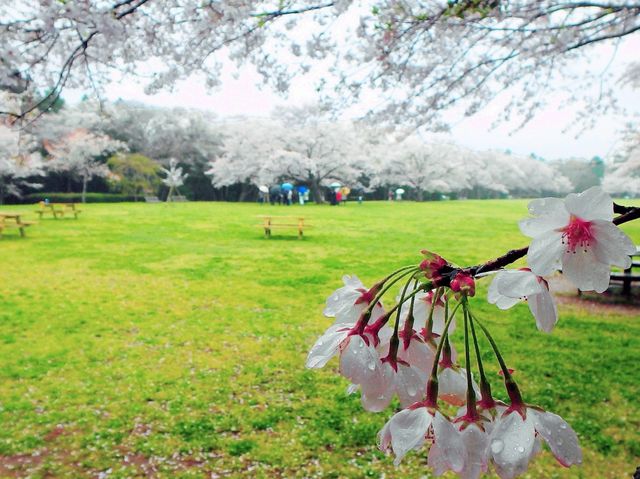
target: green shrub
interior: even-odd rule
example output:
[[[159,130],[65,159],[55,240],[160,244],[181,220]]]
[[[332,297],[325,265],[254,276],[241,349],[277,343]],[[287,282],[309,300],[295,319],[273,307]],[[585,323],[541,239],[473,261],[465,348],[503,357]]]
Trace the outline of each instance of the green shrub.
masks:
[[[39,202],[47,199],[53,203],[77,203],[81,202],[81,193],[69,193],[47,192],[38,192],[27,195],[22,198],[22,203],[26,204]],[[136,201],[133,196],[121,194],[100,193],[86,193],[86,203],[105,203],[128,202]]]

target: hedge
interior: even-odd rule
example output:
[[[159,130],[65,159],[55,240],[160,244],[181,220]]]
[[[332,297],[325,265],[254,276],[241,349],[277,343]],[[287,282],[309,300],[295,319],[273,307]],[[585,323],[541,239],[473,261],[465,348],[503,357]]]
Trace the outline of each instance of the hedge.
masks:
[[[69,193],[47,192],[38,192],[26,195],[21,199],[21,203],[35,203],[48,199],[49,202],[56,203],[77,203],[81,202],[82,197],[81,193]],[[127,202],[131,202],[135,201],[135,197],[122,194],[98,193],[86,193],[86,203],[104,203]],[[138,201],[145,201],[143,196],[138,197]]]

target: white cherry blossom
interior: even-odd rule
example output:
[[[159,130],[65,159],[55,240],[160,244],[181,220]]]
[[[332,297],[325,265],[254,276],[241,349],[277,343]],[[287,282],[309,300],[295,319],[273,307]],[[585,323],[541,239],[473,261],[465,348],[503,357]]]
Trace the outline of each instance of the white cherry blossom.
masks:
[[[604,291],[608,288],[611,264],[626,269],[631,263],[629,255],[636,252],[636,248],[631,239],[612,223],[613,217],[613,202],[610,196],[597,186],[578,194],[569,194],[565,199],[551,198],[538,199],[529,203],[529,211],[534,217],[520,221],[520,228],[523,234],[532,238],[527,257],[530,268],[537,275],[542,276],[550,274],[559,267],[570,281],[581,290]]]
[[[393,464],[398,465],[402,459],[409,451],[420,448],[428,438],[433,441],[429,455],[429,466],[446,467],[456,472],[460,471],[463,466],[463,458],[464,449],[458,432],[453,424],[438,411],[417,404],[395,414],[385,425],[378,435],[380,449],[385,452],[392,451],[396,457]]]
[[[453,366],[441,366],[438,375],[438,395],[439,399],[456,406],[461,406],[466,403],[467,391],[467,384],[466,369],[451,365]],[[479,396],[479,389],[476,383],[472,380],[473,389]]]
[[[370,290],[366,288],[357,276],[344,275],[342,279],[345,285],[332,293],[327,300],[323,314],[328,317],[336,317],[336,323],[351,324],[355,323],[374,297],[378,287],[375,287]],[[384,313],[381,304],[377,303],[372,310],[372,319],[378,318]]]
[[[495,305],[502,310],[509,309],[523,299],[527,301],[529,307],[536,321],[538,329],[550,333],[557,321],[557,309],[554,299],[549,290],[547,281],[526,269],[517,270],[503,270],[497,273],[489,287],[488,296],[488,302]]]
[[[524,417],[518,412],[514,410],[506,410],[496,421],[495,426],[491,434],[491,455],[496,471],[501,479],[513,479],[527,470],[530,460],[540,451],[539,436],[546,441],[557,460],[565,467],[582,463],[582,453],[579,446],[576,434],[566,422],[558,415],[535,408],[527,407]]]

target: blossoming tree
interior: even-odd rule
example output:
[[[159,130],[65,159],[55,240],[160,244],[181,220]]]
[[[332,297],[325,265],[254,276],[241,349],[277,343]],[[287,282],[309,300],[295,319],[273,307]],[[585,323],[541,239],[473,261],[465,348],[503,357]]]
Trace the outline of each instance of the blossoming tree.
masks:
[[[367,110],[370,116],[391,124],[402,121],[416,125],[445,126],[441,112],[456,104],[470,114],[477,111],[503,90],[516,86],[507,113],[527,119],[546,102],[550,88],[564,89],[565,98],[582,102],[586,116],[616,104],[612,91],[622,83],[637,86],[637,62],[631,63],[618,81],[603,81],[600,69],[597,75],[584,74],[590,67],[568,69],[579,64],[576,59],[593,53],[598,45],[611,45],[640,31],[640,5],[634,2],[520,1],[481,0],[410,2],[391,0],[375,1],[315,0],[222,2],[203,2],[199,0],[148,0],[65,2],[37,2],[19,0],[0,6],[0,89],[21,92],[37,89],[49,92],[45,97],[33,95],[26,109],[1,108],[7,114],[23,116],[59,94],[65,86],[85,85],[98,93],[115,69],[127,76],[145,74],[151,59],[162,58],[161,64],[150,73],[149,91],[171,86],[176,80],[201,72],[209,86],[218,85],[223,65],[222,54],[238,64],[249,63],[278,91],[286,91],[295,77],[315,71],[317,93],[337,107],[357,103],[372,91],[382,100]],[[567,79],[571,81],[554,84],[553,79]]]
[[[161,170],[166,174],[166,178],[161,181],[170,188],[166,200],[168,202],[172,201],[174,193],[179,193],[178,188],[184,184],[184,180],[188,177],[188,174],[183,173],[182,167],[177,167],[177,160],[173,159],[170,159],[169,168],[162,168]]]
[[[20,197],[24,187],[39,188],[40,184],[30,181],[31,177],[41,176],[44,174],[41,154],[35,150],[37,146],[34,138],[24,132],[0,123],[0,205],[4,202],[5,196],[10,195]]]
[[[125,145],[104,135],[97,135],[81,128],[69,133],[59,140],[54,142],[46,142],[45,147],[51,157],[47,164],[47,168],[53,171],[65,172],[78,178],[82,183],[82,203],[86,201],[87,186],[90,180],[97,176],[104,177],[108,176],[110,172],[105,162],[100,161],[100,157],[125,148]]]
[[[402,409],[391,417],[378,433],[379,448],[394,454],[397,465],[410,450],[428,449],[428,464],[437,476],[451,470],[466,479],[478,478],[492,467],[501,479],[512,479],[524,473],[545,442],[561,465],[568,467],[582,463],[582,454],[577,437],[570,425],[559,416],[527,402],[490,331],[474,307],[476,280],[491,279],[487,300],[503,310],[526,300],[539,330],[550,333],[558,320],[557,309],[546,279],[559,269],[580,290],[602,292],[608,287],[611,265],[627,269],[637,248],[617,226],[640,217],[640,208],[619,207],[600,187],[593,187],[579,194],[570,194],[565,199],[545,198],[531,201],[528,208],[531,216],[520,221],[520,230],[532,239],[530,245],[479,265],[460,267],[434,253],[423,250],[424,258],[419,264],[402,266],[368,288],[356,277],[344,276],[344,285],[328,297],[324,314],[335,321],[310,349],[306,365],[310,368],[322,368],[334,356],[339,356],[339,373],[350,381],[349,392],[359,391],[364,410],[375,412],[386,410],[394,396],[398,397]],[[509,400],[505,403],[495,399],[486,373],[479,335],[485,336],[497,360]],[[456,325],[462,329],[463,355],[457,354],[451,337]],[[389,293],[401,287],[392,307],[382,305]],[[504,269],[526,255],[527,268]]]

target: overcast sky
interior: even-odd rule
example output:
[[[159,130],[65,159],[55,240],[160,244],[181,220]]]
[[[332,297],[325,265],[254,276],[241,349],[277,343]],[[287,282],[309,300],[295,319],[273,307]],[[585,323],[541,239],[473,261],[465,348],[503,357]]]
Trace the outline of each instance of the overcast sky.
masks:
[[[514,132],[513,124],[503,124],[494,129],[492,126],[503,110],[504,102],[499,99],[474,116],[465,118],[461,115],[452,114],[453,119],[451,133],[437,136],[476,149],[491,149],[510,150],[518,154],[527,155],[533,153],[548,159],[575,157],[591,158],[596,155],[606,158],[620,143],[620,134],[630,117],[610,116],[598,118],[595,127],[575,137],[579,132],[575,128],[565,131],[574,124],[577,110],[550,95],[547,100],[550,105],[523,128]],[[294,83],[287,100],[279,96],[266,87],[259,89],[260,78],[251,67],[241,68],[234,77],[235,69],[230,66],[223,73],[221,87],[212,92],[207,92],[202,78],[193,77],[177,84],[173,91],[166,91],[151,96],[144,93],[144,86],[136,82],[117,79],[106,88],[105,98],[112,101],[120,99],[137,101],[152,105],[172,107],[177,106],[210,110],[223,117],[236,115],[267,116],[274,107],[280,105],[292,105],[299,106],[314,102],[313,82],[306,79]],[[610,62],[612,48],[594,49],[588,65],[577,65],[598,73],[607,68],[617,73],[622,72],[630,60],[637,60],[637,52],[640,48],[640,40],[635,38],[618,47],[614,62]],[[628,89],[618,88],[619,100],[637,114],[640,112],[639,92]],[[67,89],[62,96],[71,103],[78,102],[85,91]],[[437,138],[423,132],[422,137],[427,140]]]

